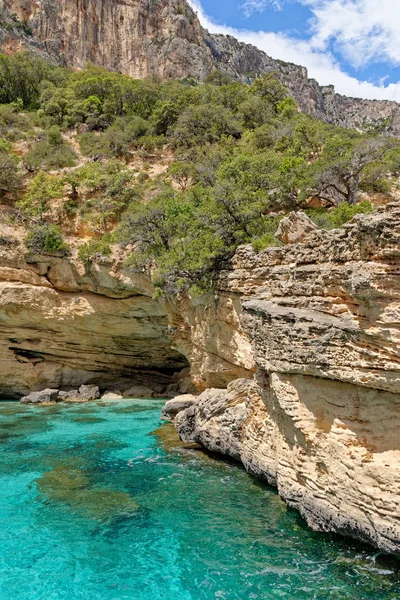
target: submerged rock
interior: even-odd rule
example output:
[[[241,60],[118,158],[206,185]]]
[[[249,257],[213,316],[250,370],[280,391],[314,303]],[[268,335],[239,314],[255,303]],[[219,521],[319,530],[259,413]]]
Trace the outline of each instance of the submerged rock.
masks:
[[[138,510],[139,506],[131,496],[125,492],[102,487],[93,487],[85,471],[85,465],[69,463],[59,465],[44,474],[36,481],[38,489],[42,495],[54,502],[62,503],[70,507],[70,509],[86,517],[102,521],[133,515]]]
[[[182,411],[187,409],[192,406],[196,403],[197,399],[194,395],[190,394],[184,394],[186,395],[181,395],[168,401],[163,408],[161,415],[161,419],[169,421],[173,421],[176,416]]]
[[[49,388],[44,390],[36,392],[33,392],[26,396],[22,398],[20,402],[23,404],[43,404],[56,403],[58,399],[59,390]]]

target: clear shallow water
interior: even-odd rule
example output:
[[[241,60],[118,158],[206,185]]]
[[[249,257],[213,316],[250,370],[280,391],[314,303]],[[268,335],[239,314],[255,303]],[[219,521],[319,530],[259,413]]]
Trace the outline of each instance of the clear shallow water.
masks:
[[[343,539],[311,532],[296,513],[288,509],[273,490],[251,478],[237,465],[217,460],[193,448],[183,448],[169,425],[161,427],[159,418],[162,402],[144,400],[28,409],[13,403],[0,403],[0,600],[209,600],[213,599],[356,600],[400,600],[400,578],[397,560],[383,557],[369,548]]]

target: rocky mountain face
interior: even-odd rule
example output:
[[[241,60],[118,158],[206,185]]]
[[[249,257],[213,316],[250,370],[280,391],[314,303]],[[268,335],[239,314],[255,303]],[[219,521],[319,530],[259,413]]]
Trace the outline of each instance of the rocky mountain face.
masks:
[[[245,355],[249,363],[254,356],[257,371],[254,378],[242,378],[228,384],[227,390],[209,389],[202,393],[194,405],[176,416],[175,425],[182,438],[241,460],[248,471],[276,486],[282,498],[299,511],[314,529],[339,532],[367,541],[388,552],[400,552],[400,443],[398,433],[400,414],[400,204],[394,204],[386,210],[356,218],[342,229],[329,232],[315,231],[302,243],[271,249],[256,255],[248,246],[239,249],[230,270],[221,277],[222,303],[218,310],[225,315],[225,340],[238,332],[238,322],[249,345],[231,346],[230,363],[241,371]],[[199,326],[190,314],[186,319],[192,324],[191,333],[198,363],[209,360],[209,347],[199,345]],[[229,296],[237,314],[223,308]],[[234,304],[237,297],[243,298],[241,304]],[[212,333],[218,338],[218,327]]]
[[[81,68],[89,62],[138,78],[156,75],[165,78],[179,78],[192,77],[202,81],[213,69],[219,69],[242,81],[264,72],[276,72],[296,100],[303,111],[344,127],[365,130],[377,128],[390,135],[400,135],[400,105],[389,101],[372,101],[350,98],[336,94],[332,86],[322,87],[314,80],[308,78],[307,70],[303,67],[273,59],[253,46],[241,43],[231,36],[212,35],[202,28],[197,16],[185,0],[81,0],[73,2],[65,0],[0,0],[0,49],[5,52],[27,49],[48,56],[60,64]]]

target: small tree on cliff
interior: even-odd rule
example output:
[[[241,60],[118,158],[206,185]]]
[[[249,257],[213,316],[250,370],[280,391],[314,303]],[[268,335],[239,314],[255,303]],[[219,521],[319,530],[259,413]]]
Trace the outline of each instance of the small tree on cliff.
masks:
[[[385,158],[393,142],[378,138],[353,139],[350,137],[344,140],[342,136],[334,136],[326,146],[320,159],[311,166],[309,184],[306,190],[306,195],[314,194],[334,206],[338,206],[343,202],[353,205],[357,200],[357,194],[364,185],[371,187],[380,179],[388,168]]]

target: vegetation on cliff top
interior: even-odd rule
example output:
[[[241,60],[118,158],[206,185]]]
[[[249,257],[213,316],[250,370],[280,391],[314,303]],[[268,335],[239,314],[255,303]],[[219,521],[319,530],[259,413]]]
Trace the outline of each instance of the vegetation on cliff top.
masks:
[[[296,104],[273,73],[254,80],[252,85],[239,84],[216,72],[202,86],[191,80],[179,81],[137,80],[90,66],[78,73],[63,69],[26,54],[9,57],[0,55],[0,195],[15,199],[15,217],[21,220],[31,229],[27,245],[65,248],[59,238],[61,229],[48,229],[49,225],[64,228],[73,221],[96,240],[83,245],[79,255],[86,264],[109,254],[109,241],[132,245],[130,264],[136,268],[152,270],[160,286],[173,282],[174,288],[210,281],[220,265],[231,256],[239,244],[251,242],[257,251],[276,242],[274,234],[281,216],[290,210],[309,207],[309,197],[317,197],[320,207],[308,213],[321,226],[338,227],[355,214],[372,208],[367,202],[359,204],[360,192],[388,192],[400,164],[400,146],[398,141],[341,129],[300,113]]]

